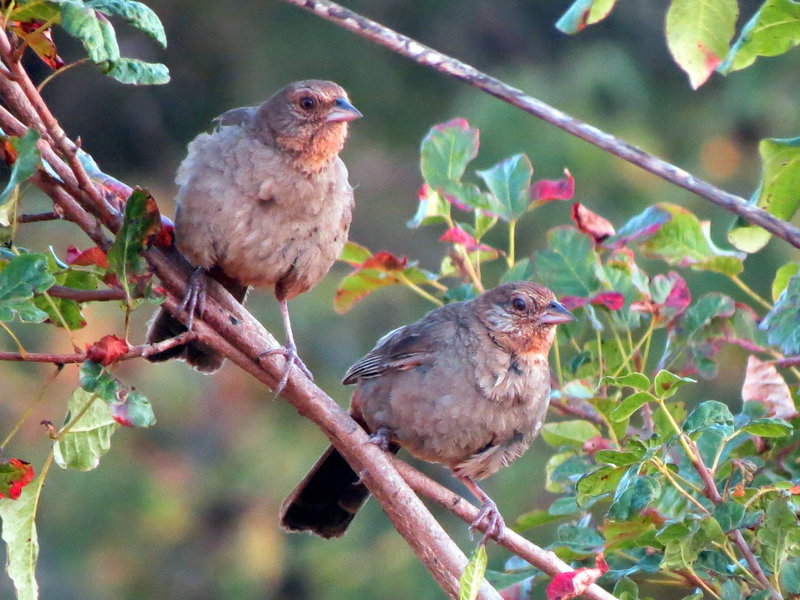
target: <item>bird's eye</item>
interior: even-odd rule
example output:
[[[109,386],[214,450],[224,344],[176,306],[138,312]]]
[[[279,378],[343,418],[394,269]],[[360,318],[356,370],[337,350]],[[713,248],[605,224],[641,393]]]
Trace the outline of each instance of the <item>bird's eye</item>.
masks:
[[[312,97],[305,96],[300,99],[299,104],[303,109],[308,110],[313,109],[316,103]]]
[[[524,298],[520,297],[515,297],[512,301],[512,307],[516,310],[521,312],[527,310],[527,303]]]

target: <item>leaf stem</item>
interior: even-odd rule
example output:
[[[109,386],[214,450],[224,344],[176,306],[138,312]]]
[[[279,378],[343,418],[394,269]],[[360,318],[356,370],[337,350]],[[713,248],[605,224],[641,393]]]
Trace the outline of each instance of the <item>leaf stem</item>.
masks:
[[[41,93],[45,86],[51,82],[55,77],[75,67],[89,62],[89,58],[82,58],[66,65],[54,71],[42,80],[36,88],[39,93]]]
[[[703,514],[708,515],[710,514],[707,508],[685,489],[680,485],[664,462],[656,457],[652,457],[650,461],[656,468],[673,486],[676,490],[699,509]]]
[[[45,392],[49,386],[61,372],[61,369],[57,368],[47,379],[42,386],[37,396],[20,417],[7,435],[0,443],[0,451],[7,446],[22,426],[28,419],[33,412],[44,397]]]
[[[27,355],[27,351],[24,348],[21,342],[18,338],[8,326],[4,323],[0,321],[0,325],[13,340],[17,346],[19,351],[19,354],[23,356]]]
[[[437,306],[441,306],[445,303],[429,293],[422,288],[411,281],[402,273],[400,273],[399,278],[402,283],[413,291],[420,296],[431,302]]]
[[[509,239],[508,244],[508,254],[506,258],[507,263],[509,268],[513,267],[515,263],[515,244],[516,230],[517,220],[513,219],[508,222],[508,235]]]
[[[762,306],[768,311],[772,309],[772,305],[751,288],[742,280],[740,279],[738,275],[729,275],[731,281],[735,284],[752,299]]]
[[[57,432],[53,438],[56,441],[61,440],[77,423],[89,409],[91,406],[98,398],[98,392],[93,392],[86,404],[81,409],[76,416],[67,423]]]

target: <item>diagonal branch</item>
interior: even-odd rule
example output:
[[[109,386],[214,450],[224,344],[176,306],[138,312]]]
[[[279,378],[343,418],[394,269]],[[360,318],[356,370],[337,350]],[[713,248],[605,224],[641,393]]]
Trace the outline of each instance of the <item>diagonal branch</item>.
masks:
[[[562,112],[512,86],[486,74],[467,64],[433,49],[328,0],[283,0],[288,3],[302,8],[425,66],[465,82],[537,117],[577,137],[695,194],[729,211],[783,239],[793,246],[800,248],[800,229],[749,203],[745,199],[720,189],[686,171],[618,138]]]

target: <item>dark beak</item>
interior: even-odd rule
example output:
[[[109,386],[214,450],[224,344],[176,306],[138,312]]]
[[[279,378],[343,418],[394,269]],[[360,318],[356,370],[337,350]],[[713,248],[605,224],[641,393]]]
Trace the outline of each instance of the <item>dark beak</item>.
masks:
[[[560,324],[575,320],[574,315],[561,304],[557,301],[553,299],[537,321],[542,324]]]
[[[325,119],[326,122],[345,122],[354,120],[363,117],[362,113],[351,104],[343,96],[336,99],[334,106]]]

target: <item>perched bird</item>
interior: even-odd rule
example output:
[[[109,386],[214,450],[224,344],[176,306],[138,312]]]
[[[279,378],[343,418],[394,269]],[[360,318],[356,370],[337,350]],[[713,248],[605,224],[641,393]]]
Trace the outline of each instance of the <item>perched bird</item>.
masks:
[[[338,155],[347,140],[348,122],[363,116],[349,101],[345,90],[331,81],[307,80],[288,84],[259,106],[233,109],[218,117],[218,130],[198,135],[188,146],[188,154],[180,166],[175,180],[180,187],[176,201],[175,233],[177,249],[196,267],[180,310],[187,312],[186,326],[163,309],[152,322],[147,339],[151,343],[168,339],[191,328],[193,315],[204,311],[206,274],[216,279],[242,303],[250,286],[272,287],[280,307],[287,342],[280,351],[287,359],[279,390],[285,385],[292,363],[307,371],[297,355],[286,301],[312,288],[328,271],[347,240],[354,201],[346,167]],[[224,358],[207,346],[194,341],[148,357],[155,362],[179,357],[200,371],[213,372],[220,367]]]
[[[508,465],[526,451],[542,426],[549,401],[550,381],[548,354],[555,337],[555,326],[575,318],[558,302],[548,288],[528,281],[503,284],[469,301],[449,304],[434,310],[415,323],[396,329],[380,339],[374,349],[347,370],[343,384],[358,384],[352,398],[351,414],[381,447],[395,453],[401,447],[422,460],[445,464],[481,502],[481,509],[470,531],[487,519],[487,535],[500,535],[505,525],[494,502],[474,483]],[[291,531],[310,531],[326,538],[341,536],[370,493],[337,450],[331,446],[284,502],[281,511],[281,526]]]

